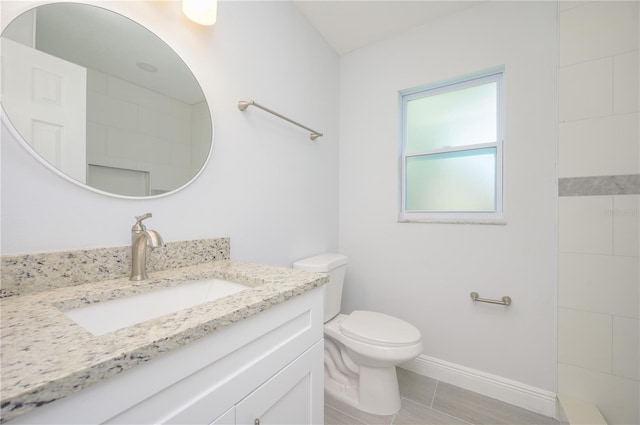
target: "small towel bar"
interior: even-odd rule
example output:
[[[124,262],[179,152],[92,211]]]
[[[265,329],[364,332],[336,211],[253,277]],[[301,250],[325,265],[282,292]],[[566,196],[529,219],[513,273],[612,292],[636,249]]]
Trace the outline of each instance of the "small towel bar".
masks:
[[[482,302],[507,306],[511,305],[512,301],[512,299],[508,296],[504,296],[499,300],[488,299],[484,298],[480,298],[478,293],[476,292],[472,292],[471,291],[470,296],[473,301]]]
[[[311,132],[310,137],[311,140],[315,140],[319,137],[323,136],[323,134],[299,123],[287,117],[259,104],[252,100],[248,101],[238,101],[238,109],[241,111],[245,111],[249,106],[253,106],[263,110],[293,124]]]

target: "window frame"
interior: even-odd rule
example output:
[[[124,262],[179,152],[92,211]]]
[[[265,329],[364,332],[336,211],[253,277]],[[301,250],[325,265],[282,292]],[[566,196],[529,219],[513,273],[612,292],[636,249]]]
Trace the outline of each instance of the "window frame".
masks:
[[[437,222],[505,224],[504,189],[504,66],[480,73],[460,77],[424,86],[399,91],[400,111],[400,130],[399,169],[400,175],[399,222]],[[446,153],[471,151],[488,148],[496,148],[495,210],[491,211],[421,211],[407,210],[406,186],[407,166],[407,159],[413,157],[424,157]],[[497,91],[496,104],[496,140],[493,142],[441,148],[407,154],[406,150],[407,140],[407,105],[409,101],[484,84],[495,82]]]

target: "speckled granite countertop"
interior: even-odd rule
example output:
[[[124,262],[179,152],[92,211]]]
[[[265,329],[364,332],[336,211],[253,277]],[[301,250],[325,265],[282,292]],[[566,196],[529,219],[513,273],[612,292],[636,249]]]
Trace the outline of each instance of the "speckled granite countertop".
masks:
[[[148,280],[133,283],[127,277],[13,296],[0,300],[1,322],[1,422],[7,421],[38,406],[59,399],[134,366],[152,359],[160,354],[188,343],[326,283],[329,278],[325,275],[305,272],[287,268],[240,262],[224,259],[168,270],[151,272]],[[208,277],[216,277],[249,285],[251,288],[229,296],[99,336],[93,335],[69,319],[63,310],[181,284]]]

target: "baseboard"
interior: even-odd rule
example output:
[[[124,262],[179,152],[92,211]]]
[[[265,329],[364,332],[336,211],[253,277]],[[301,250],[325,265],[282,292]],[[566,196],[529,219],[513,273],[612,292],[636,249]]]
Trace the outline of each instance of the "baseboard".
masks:
[[[557,400],[555,393],[495,375],[484,372],[424,355],[420,355],[416,358],[401,365],[404,369],[484,395],[549,417],[556,417],[557,408],[556,404]]]

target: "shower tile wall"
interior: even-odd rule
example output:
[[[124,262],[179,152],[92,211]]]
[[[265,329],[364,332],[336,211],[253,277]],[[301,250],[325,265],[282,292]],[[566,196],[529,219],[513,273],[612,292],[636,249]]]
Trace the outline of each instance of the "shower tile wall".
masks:
[[[158,194],[184,185],[202,166],[202,159],[207,157],[211,133],[208,116],[209,112],[205,101],[192,105],[93,69],[87,69],[87,156],[89,164],[132,170],[149,172],[151,176],[151,194]]]
[[[558,392],[592,402],[598,407],[609,424],[640,424],[640,383],[639,358],[640,313],[639,238],[640,233],[639,68],[639,2],[560,2],[559,137],[559,201]]]

